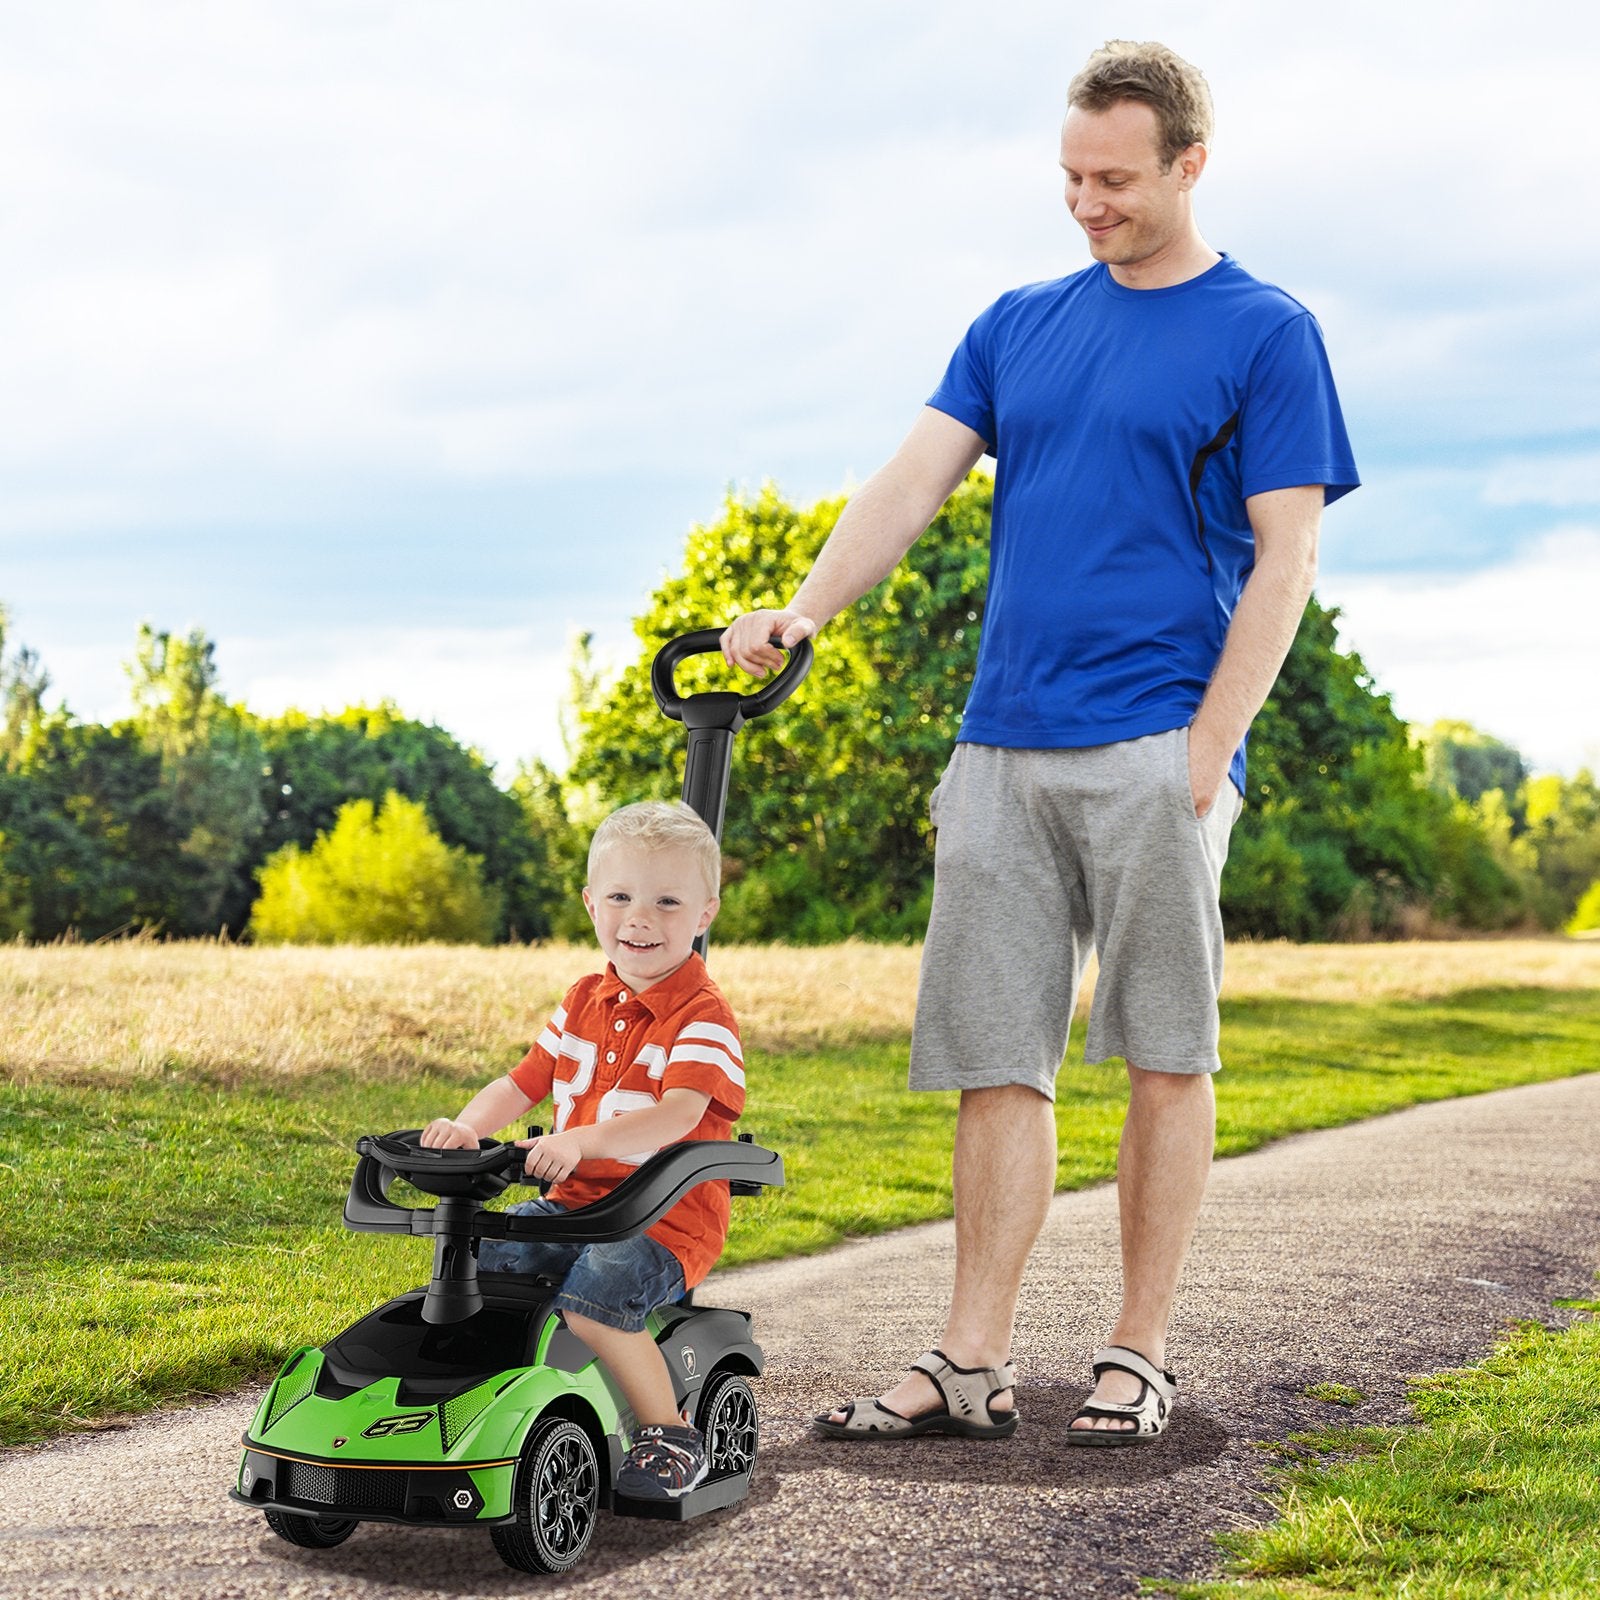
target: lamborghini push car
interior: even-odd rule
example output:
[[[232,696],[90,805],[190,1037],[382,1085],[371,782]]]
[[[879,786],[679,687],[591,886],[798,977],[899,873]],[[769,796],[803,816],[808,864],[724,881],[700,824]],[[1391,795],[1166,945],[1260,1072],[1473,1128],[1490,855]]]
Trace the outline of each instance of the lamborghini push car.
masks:
[[[680,1302],[652,1312],[648,1325],[665,1357],[680,1403],[707,1438],[708,1479],[676,1501],[628,1500],[612,1488],[634,1421],[621,1394],[592,1353],[550,1308],[556,1280],[505,1273],[478,1275],[474,1241],[489,1238],[606,1242],[642,1232],[698,1182],[727,1178],[736,1194],[783,1183],[780,1157],[747,1141],[688,1142],[663,1149],[601,1201],[565,1214],[523,1217],[487,1210],[484,1204],[522,1176],[523,1149],[485,1140],[477,1151],[422,1148],[416,1130],[362,1139],[344,1219],[351,1229],[435,1237],[431,1283],[382,1305],[321,1348],[305,1347],[290,1354],[247,1430],[233,1499],[261,1510],[274,1533],[296,1545],[323,1549],[342,1543],[363,1520],[441,1527],[484,1526],[507,1564],[529,1572],[565,1572],[585,1554],[600,1513],[684,1519],[730,1505],[745,1496],[757,1455],[758,1415],[751,1380],[764,1366],[747,1313]],[[407,1208],[388,1198],[396,1177],[438,1199],[433,1207]]]

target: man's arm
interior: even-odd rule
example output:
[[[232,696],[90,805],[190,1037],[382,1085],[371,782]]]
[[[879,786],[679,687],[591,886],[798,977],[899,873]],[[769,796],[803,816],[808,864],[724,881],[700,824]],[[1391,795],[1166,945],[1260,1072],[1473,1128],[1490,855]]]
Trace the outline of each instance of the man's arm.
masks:
[[[811,570],[786,609],[756,611],[740,617],[723,633],[722,650],[728,662],[758,676],[783,665],[783,654],[767,642],[779,635],[787,648],[812,634],[890,574],[989,446],[978,433],[939,410],[927,406],[893,457],[852,495]]]
[[[1320,484],[1269,491],[1249,497],[1245,504],[1255,538],[1256,562],[1235,609],[1219,662],[1190,729],[1189,757],[1191,790],[1197,815],[1205,815],[1216,801],[1233,755],[1273,685],[1295,635],[1314,583],[1324,490]]]

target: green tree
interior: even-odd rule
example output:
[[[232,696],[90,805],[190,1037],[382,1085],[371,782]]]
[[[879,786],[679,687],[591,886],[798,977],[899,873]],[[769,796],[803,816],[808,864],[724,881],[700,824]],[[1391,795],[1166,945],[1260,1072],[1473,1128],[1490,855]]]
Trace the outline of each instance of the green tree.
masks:
[[[916,937],[925,925],[932,873],[925,802],[950,752],[975,661],[987,575],[991,483],[976,474],[954,496],[896,572],[826,630],[811,678],[780,712],[740,733],[724,840],[726,883],[717,932],[726,938]],[[1523,914],[1523,895],[1468,806],[1423,784],[1422,757],[1358,656],[1338,649],[1335,612],[1313,601],[1251,742],[1249,807],[1236,832],[1223,894],[1225,918],[1234,933],[1303,938],[1391,931],[1416,907],[1474,926],[1496,927]],[[836,500],[798,512],[769,486],[751,500],[729,499],[718,522],[690,533],[682,573],[663,584],[636,625],[642,654],[582,720],[571,781],[616,803],[677,792],[683,740],[660,717],[648,692],[648,665],[661,644],[677,633],[725,622],[747,608],[783,604],[807,571],[843,506]],[[727,668],[715,657],[683,667],[679,683],[688,690],[729,686]]]
[[[717,931],[723,939],[777,938],[803,943],[860,935],[919,938],[926,921],[931,861],[926,801],[951,748],[975,654],[986,575],[991,482],[976,474],[948,502],[924,538],[889,578],[831,624],[808,681],[775,714],[746,726],[735,743],[733,787],[724,827],[725,889]],[[635,626],[642,654],[582,718],[569,782],[616,805],[680,792],[683,731],[662,718],[649,691],[649,665],[660,646],[675,635],[728,621],[746,609],[783,603],[812,563],[845,503],[838,499],[797,511],[769,485],[752,499],[729,498],[718,521],[690,532],[682,574],[664,582]],[[677,679],[683,691],[756,687],[713,656],[684,662]]]
[[[0,602],[0,766],[15,769],[25,757],[29,741],[45,719],[43,699],[51,681],[36,652],[27,646],[19,647],[8,659],[6,654],[10,621],[9,609]]]
[[[567,784],[543,762],[536,759],[521,764],[511,786],[511,794],[519,804],[532,848],[522,870],[525,902],[538,908],[537,923],[529,928],[530,936],[584,939],[592,929],[580,895],[586,879],[587,833],[574,823],[568,812]]]
[[[1600,878],[1597,878],[1580,898],[1573,914],[1566,924],[1566,932],[1577,934],[1600,929]]]
[[[320,716],[294,711],[255,724],[263,749],[261,795],[268,812],[261,854],[271,854],[291,843],[307,849],[318,835],[331,829],[341,806],[358,797],[377,803],[391,790],[424,805],[443,842],[482,858],[485,881],[500,891],[501,912],[496,937],[539,938],[549,935],[548,890],[541,877],[540,851],[518,798],[497,785],[492,767],[480,752],[463,746],[442,728],[407,718],[390,702]]]
[[[219,693],[213,645],[199,629],[180,637],[141,625],[134,659],[126,665],[134,704],[132,725],[143,745],[159,757],[162,792],[182,841],[174,872],[146,913],[173,933],[193,935],[241,925],[249,902],[245,887],[250,869],[258,859],[266,811],[261,795],[262,747],[252,720],[243,708],[229,705]]]
[[[0,772],[0,833],[5,837],[11,929],[42,941],[72,933],[91,940],[154,922],[174,876],[182,870],[182,842],[163,793],[159,756],[145,748],[132,728],[77,724],[63,713],[53,713],[31,733],[22,763]]]
[[[30,931],[30,917],[26,897],[26,886],[20,875],[13,868],[10,845],[4,834],[0,832],[0,940],[26,939]]]
[[[259,942],[314,944],[352,943],[389,944],[431,941],[484,944],[492,941],[499,915],[498,894],[484,885],[481,858],[446,844],[434,831],[425,807],[391,790],[377,811],[370,800],[356,799],[340,807],[333,829],[304,851],[292,843],[273,854],[261,872],[261,894],[252,911],[251,931]]]
[[[1420,734],[1428,785],[1442,793],[1473,803],[1493,789],[1513,797],[1530,773],[1519,750],[1462,720],[1438,720]]]
[[[1524,827],[1516,842],[1523,857],[1531,863],[1547,901],[1547,918],[1553,923],[1567,921],[1590,884],[1600,877],[1600,787],[1589,769],[1582,769],[1571,779],[1552,773],[1529,779],[1519,795]]]
[[[1222,888],[1224,916],[1230,933],[1270,937],[1361,937],[1398,930],[1413,908],[1473,927],[1501,927],[1525,914],[1524,897],[1514,876],[1496,860],[1492,844],[1468,806],[1424,783],[1424,755],[1356,652],[1339,649],[1336,610],[1311,599],[1281,673],[1254,726],[1250,742],[1247,808],[1235,832]]]

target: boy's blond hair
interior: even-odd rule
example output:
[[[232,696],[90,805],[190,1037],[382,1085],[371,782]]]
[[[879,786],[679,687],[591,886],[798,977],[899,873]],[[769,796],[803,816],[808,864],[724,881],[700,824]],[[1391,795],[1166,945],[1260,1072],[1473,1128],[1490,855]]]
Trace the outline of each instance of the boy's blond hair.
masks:
[[[651,850],[683,848],[691,853],[704,878],[708,900],[720,897],[721,859],[720,848],[709,827],[699,815],[683,802],[646,801],[623,806],[606,817],[594,832],[588,856],[588,877],[591,884],[596,874],[596,864],[603,850],[619,843],[637,844]]]

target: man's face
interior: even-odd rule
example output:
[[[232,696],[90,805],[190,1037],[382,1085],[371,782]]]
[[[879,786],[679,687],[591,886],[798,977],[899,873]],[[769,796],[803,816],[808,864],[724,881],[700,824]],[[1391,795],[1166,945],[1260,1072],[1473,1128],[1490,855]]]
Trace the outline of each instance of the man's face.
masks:
[[[1063,125],[1060,163],[1066,176],[1065,198],[1073,216],[1083,229],[1094,258],[1114,267],[1140,265],[1187,239],[1191,223],[1188,195],[1205,161],[1204,146],[1190,146],[1164,171],[1158,147],[1158,125],[1154,109],[1141,101],[1120,101],[1100,113],[1070,108]]]

